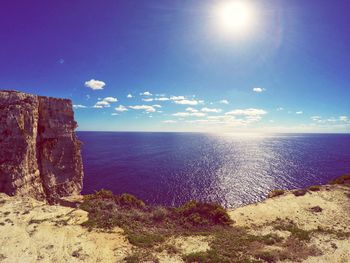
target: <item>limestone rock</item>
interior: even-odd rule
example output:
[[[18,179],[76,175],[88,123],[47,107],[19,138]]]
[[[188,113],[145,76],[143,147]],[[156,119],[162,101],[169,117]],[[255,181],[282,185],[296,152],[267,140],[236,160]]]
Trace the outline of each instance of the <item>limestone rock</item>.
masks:
[[[0,191],[12,195],[21,195],[30,196],[40,200],[46,199],[50,202],[55,202],[59,197],[79,194],[82,188],[83,170],[80,149],[81,144],[74,131],[77,125],[74,119],[74,114],[71,101],[67,99],[60,99],[37,96],[14,91],[0,91]]]

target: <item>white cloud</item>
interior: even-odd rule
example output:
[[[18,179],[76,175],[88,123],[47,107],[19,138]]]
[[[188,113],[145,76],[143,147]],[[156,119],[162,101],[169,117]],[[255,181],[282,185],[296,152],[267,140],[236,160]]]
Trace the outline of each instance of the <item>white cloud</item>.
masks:
[[[312,115],[311,120],[316,121],[320,120],[321,118],[321,116],[313,116]]]
[[[105,101],[109,103],[117,102],[119,100],[117,98],[111,97],[107,97],[102,100]]]
[[[158,108],[162,108],[162,106],[158,104],[154,104],[156,105],[153,105],[153,107]]]
[[[267,114],[267,112],[266,111],[262,109],[249,108],[247,109],[236,109],[229,112],[226,112],[225,115],[240,116],[261,116]]]
[[[279,107],[275,110],[278,111],[283,111],[285,109],[283,107]]]
[[[96,104],[92,107],[97,108],[105,108],[110,107],[110,106],[109,102],[103,100],[101,101],[96,102]]]
[[[128,98],[133,98],[132,94],[128,94],[127,97]]]
[[[164,120],[163,123],[177,123],[177,121],[173,120]]]
[[[171,96],[170,99],[171,100],[175,101],[178,100],[185,100],[185,97],[183,96]]]
[[[93,90],[102,90],[106,84],[105,82],[98,80],[92,79],[90,80],[85,82],[85,86],[92,89]]]
[[[297,111],[296,114],[298,115],[302,115],[303,113],[303,111]]]
[[[137,105],[133,106],[129,106],[129,108],[136,110],[143,110],[147,112],[156,112],[156,110],[153,106],[145,105]]]
[[[120,114],[117,113],[111,113],[112,116],[116,116]]]
[[[177,104],[186,105],[199,105],[197,104],[202,103],[202,101],[192,100],[185,99],[181,100],[177,100],[173,101]]]
[[[73,105],[73,108],[75,109],[84,108],[88,108],[86,106],[79,104],[75,105]]]
[[[159,98],[155,98],[156,101],[168,101],[171,99],[166,97],[161,97]]]
[[[120,112],[128,111],[129,110],[125,107],[126,106],[120,105],[114,109],[117,111]]]
[[[265,89],[264,88],[256,87],[257,88],[253,88],[253,91],[257,93],[261,93],[265,91]]]
[[[152,94],[148,91],[144,91],[146,92],[140,93],[140,95],[145,96],[152,96]]]
[[[171,115],[174,115],[172,116],[181,117],[191,117],[189,116],[198,117],[203,117],[207,115],[205,113],[195,112],[178,112]]]
[[[224,104],[229,104],[229,101],[225,99],[221,100],[220,99],[219,103]]]
[[[202,112],[213,113],[218,113],[222,111],[222,109],[213,108],[209,108],[205,107],[201,109]]]
[[[185,111],[195,113],[193,112],[198,112],[198,110],[191,107],[189,107],[185,109]]]
[[[341,122],[348,122],[349,120],[348,116],[340,116],[339,119]]]
[[[142,98],[142,101],[148,102],[152,102],[153,100],[153,98]]]

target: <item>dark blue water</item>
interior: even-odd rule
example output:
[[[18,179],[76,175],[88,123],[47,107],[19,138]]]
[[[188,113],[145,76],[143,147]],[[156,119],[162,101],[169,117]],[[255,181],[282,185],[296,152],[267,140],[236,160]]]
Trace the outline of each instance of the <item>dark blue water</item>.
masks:
[[[91,193],[102,188],[111,190],[116,194],[127,192],[135,195],[150,204],[177,205],[192,199],[217,202],[227,207],[235,207],[254,202],[264,199],[270,190],[300,188],[312,185],[325,183],[333,178],[350,172],[350,135],[320,134],[297,134],[249,136],[239,135],[222,135],[190,133],[84,132],[78,132],[78,137],[83,143],[82,149],[85,175],[83,193]]]

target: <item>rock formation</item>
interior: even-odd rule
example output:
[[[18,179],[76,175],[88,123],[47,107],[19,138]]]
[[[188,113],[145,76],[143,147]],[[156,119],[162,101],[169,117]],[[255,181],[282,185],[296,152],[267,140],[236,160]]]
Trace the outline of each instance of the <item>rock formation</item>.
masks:
[[[61,197],[80,193],[82,186],[83,170],[80,149],[81,144],[74,131],[77,126],[72,108],[71,100],[37,96],[14,91],[0,91],[0,191],[10,195],[21,195],[30,196],[40,200],[47,200],[52,203]]]

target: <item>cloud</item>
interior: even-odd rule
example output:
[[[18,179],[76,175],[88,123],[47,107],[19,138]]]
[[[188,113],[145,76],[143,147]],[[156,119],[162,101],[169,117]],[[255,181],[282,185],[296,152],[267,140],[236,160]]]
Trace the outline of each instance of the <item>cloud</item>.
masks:
[[[88,108],[86,106],[79,104],[75,105],[73,105],[73,108],[75,109],[84,108]]]
[[[146,112],[156,112],[156,110],[153,106],[147,105],[137,105],[133,106],[129,106],[129,108],[136,110],[144,110]]]
[[[313,116],[312,115],[311,120],[316,121],[320,120],[321,118],[321,116]]]
[[[298,115],[302,115],[303,113],[303,111],[297,111],[296,114]]]
[[[92,89],[93,90],[102,90],[106,84],[105,82],[98,80],[92,79],[90,80],[85,82],[85,86]]]
[[[127,111],[129,110],[125,107],[126,106],[120,105],[114,109],[116,110],[114,111],[122,112]]]
[[[155,98],[156,101],[168,101],[171,99],[166,97],[161,97],[159,98]]]
[[[163,123],[177,123],[177,121],[173,120],[164,120]]]
[[[128,98],[133,98],[132,94],[128,94],[127,97]]]
[[[174,115],[172,116],[181,117],[191,117],[189,116],[196,117],[203,117],[207,115],[205,113],[195,112],[178,112],[171,115]]]
[[[267,114],[267,112],[266,111],[262,109],[249,108],[247,109],[236,109],[229,112],[226,112],[225,115],[238,116],[261,116]]]
[[[265,91],[265,89],[264,88],[256,87],[257,88],[253,88],[253,91],[257,93],[261,93]]]
[[[101,101],[96,102],[96,104],[92,107],[97,108],[105,108],[110,107],[110,106],[109,102],[103,100]]]
[[[142,101],[149,102],[153,101],[153,98],[142,98]]]
[[[140,95],[145,96],[152,96],[152,94],[148,91],[144,91],[146,92],[140,93]]]
[[[120,114],[117,113],[111,113],[112,116],[116,116]]]
[[[153,105],[153,107],[158,108],[162,108],[162,106],[158,104],[154,104],[156,105]]]
[[[213,113],[218,113],[222,111],[222,109],[213,108],[209,108],[205,107],[201,109],[202,112]]]
[[[183,100],[177,100],[173,101],[177,104],[186,105],[198,105],[198,104],[203,102],[204,101],[191,100],[185,99],[181,99]]]
[[[278,111],[283,111],[285,109],[283,107],[279,107],[275,110]]]
[[[198,112],[198,110],[191,107],[189,107],[185,109],[185,111],[195,113],[193,112]]]
[[[183,96],[171,96],[170,99],[171,100],[175,101],[180,100],[185,100],[185,97]]]
[[[225,99],[221,100],[220,99],[219,103],[224,104],[229,104],[229,101]]]
[[[340,116],[339,119],[341,122],[348,122],[349,120],[348,116]]]
[[[119,100],[117,98],[111,97],[107,97],[102,100],[105,101],[109,103],[117,102]]]

